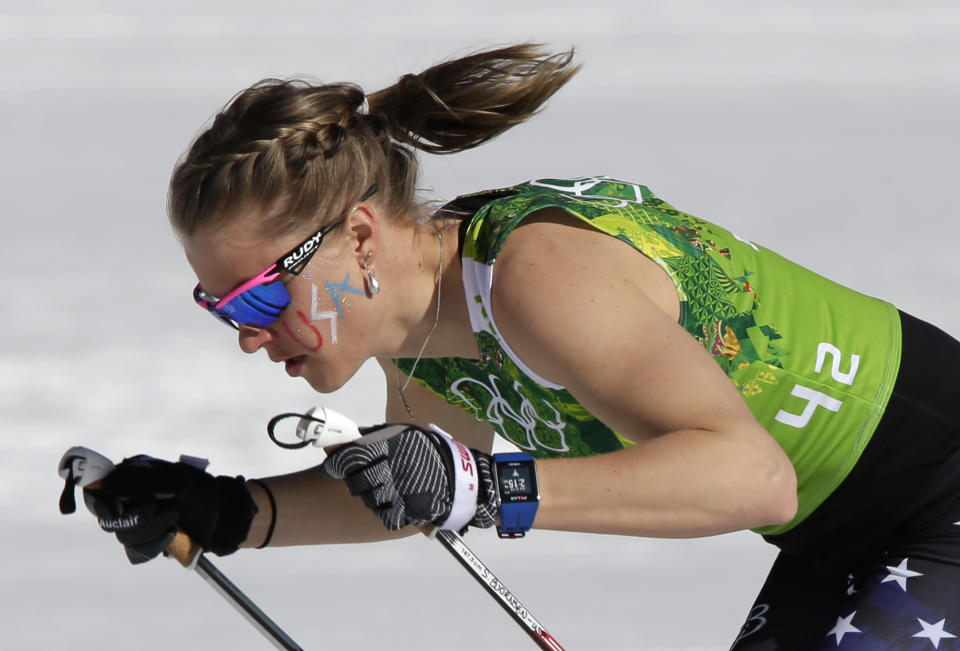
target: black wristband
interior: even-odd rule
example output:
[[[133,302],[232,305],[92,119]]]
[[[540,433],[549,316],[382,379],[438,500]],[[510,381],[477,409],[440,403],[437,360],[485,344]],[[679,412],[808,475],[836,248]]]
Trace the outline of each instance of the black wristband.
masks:
[[[246,483],[254,483],[261,487],[265,492],[268,498],[271,508],[271,519],[266,536],[263,542],[255,549],[262,549],[268,546],[273,536],[277,520],[277,505],[273,494],[269,487],[262,481],[255,479],[249,479]]]

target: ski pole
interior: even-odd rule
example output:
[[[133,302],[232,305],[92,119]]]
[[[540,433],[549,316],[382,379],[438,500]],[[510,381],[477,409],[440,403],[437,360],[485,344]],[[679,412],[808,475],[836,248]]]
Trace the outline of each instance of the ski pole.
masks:
[[[289,651],[303,651],[301,647],[294,641],[232,582],[202,553],[202,549],[181,530],[176,535],[165,552],[186,568],[194,570],[271,642],[278,649]],[[60,502],[61,513],[72,513],[76,507],[73,491],[75,486],[83,487],[92,485],[107,475],[113,468],[113,463],[103,455],[83,447],[73,447],[64,454],[59,465],[59,475],[67,481]]]
[[[443,530],[427,526],[420,530],[429,538],[435,538],[458,560],[525,632],[539,648],[548,651],[565,651],[560,644],[513,594],[469,548],[455,531]],[[290,413],[280,414],[269,421],[267,428],[270,437],[277,445],[289,449],[301,448],[311,444],[324,450],[353,441],[362,436],[360,429],[354,421],[335,411],[323,408],[311,408],[306,414]],[[275,430],[279,421],[292,417],[299,418],[296,428],[297,443],[287,443],[279,440]]]
[[[436,538],[472,575],[501,606],[523,629],[539,648],[549,651],[565,651],[560,644],[532,614],[467,546],[456,532],[449,530],[437,530],[433,533],[424,530],[425,535]]]
[[[183,532],[179,532],[165,552],[177,560],[181,565],[198,573],[207,583],[256,628],[278,649],[289,651],[303,651],[301,647],[291,638],[268,616],[233,583],[202,553],[202,549]]]

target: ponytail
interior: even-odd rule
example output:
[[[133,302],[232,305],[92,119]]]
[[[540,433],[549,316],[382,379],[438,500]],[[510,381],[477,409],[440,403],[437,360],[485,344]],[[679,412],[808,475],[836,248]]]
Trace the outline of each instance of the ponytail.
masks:
[[[368,96],[370,114],[384,116],[395,140],[432,154],[449,154],[473,148],[490,140],[530,117],[579,70],[579,65],[571,66],[574,50],[552,54],[536,44],[522,44],[476,53],[436,65],[418,74],[406,74],[394,85]]]

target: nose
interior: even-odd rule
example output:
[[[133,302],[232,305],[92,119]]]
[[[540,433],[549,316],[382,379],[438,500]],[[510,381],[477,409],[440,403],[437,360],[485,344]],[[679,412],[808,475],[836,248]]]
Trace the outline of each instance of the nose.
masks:
[[[272,339],[272,335],[268,329],[257,328],[245,325],[241,325],[238,332],[238,344],[242,351],[248,354],[252,354],[259,350]]]

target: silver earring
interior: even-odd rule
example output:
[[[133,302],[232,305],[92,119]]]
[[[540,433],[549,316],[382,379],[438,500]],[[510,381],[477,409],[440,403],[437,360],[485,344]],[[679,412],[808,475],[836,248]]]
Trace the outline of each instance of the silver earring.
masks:
[[[369,264],[366,260],[361,262],[361,268],[365,271],[367,271],[368,276],[367,278],[368,290],[371,295],[378,294],[381,290],[380,284],[373,271],[372,264]],[[372,250],[365,255],[368,260],[372,258],[374,254],[373,254]]]
[[[377,294],[381,292],[381,287],[371,267],[368,273],[367,282],[368,280],[368,289],[371,294]]]

